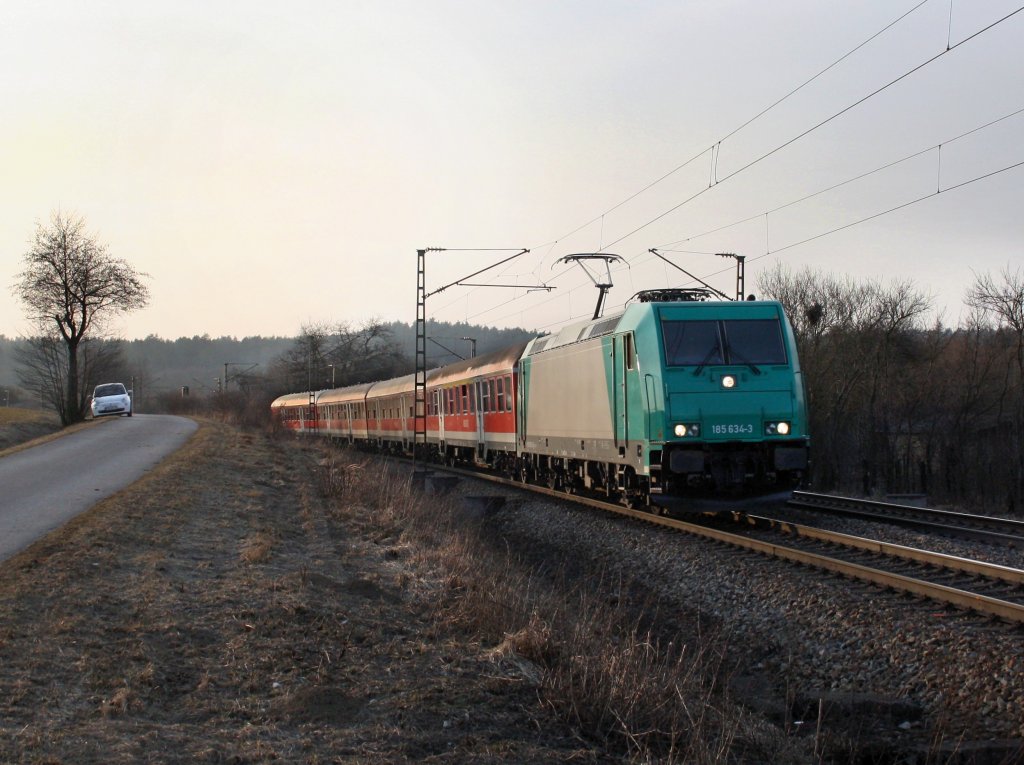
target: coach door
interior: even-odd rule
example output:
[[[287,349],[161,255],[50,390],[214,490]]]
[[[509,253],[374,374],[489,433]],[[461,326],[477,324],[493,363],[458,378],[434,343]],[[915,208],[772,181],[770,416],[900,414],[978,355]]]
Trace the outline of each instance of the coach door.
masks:
[[[443,448],[445,437],[445,416],[447,412],[447,406],[449,389],[445,388],[438,388],[435,394],[435,402],[438,418],[438,440],[439,446]]]
[[[475,412],[477,436],[477,454],[478,458],[483,459],[486,455],[485,428],[484,413],[482,404],[483,398],[481,395],[481,386],[487,385],[487,381],[476,381],[471,386],[471,408]]]

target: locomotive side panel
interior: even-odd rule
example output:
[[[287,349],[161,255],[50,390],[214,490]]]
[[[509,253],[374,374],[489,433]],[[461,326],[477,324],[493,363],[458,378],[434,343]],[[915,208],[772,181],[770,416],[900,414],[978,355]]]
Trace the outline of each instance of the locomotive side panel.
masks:
[[[612,401],[612,389],[604,342],[596,340],[560,347],[524,358],[521,364],[523,392],[521,398],[523,431],[520,437],[523,450],[528,452],[589,459],[610,460],[618,457],[615,441],[615,423]]]

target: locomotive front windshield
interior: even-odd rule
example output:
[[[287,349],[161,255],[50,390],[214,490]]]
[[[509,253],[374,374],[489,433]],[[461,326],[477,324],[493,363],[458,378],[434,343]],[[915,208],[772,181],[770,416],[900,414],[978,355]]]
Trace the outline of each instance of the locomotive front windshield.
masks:
[[[716,321],[700,320],[662,320],[666,362],[668,366],[699,366],[730,364],[759,365],[785,365],[787,361],[779,319],[721,320]]]

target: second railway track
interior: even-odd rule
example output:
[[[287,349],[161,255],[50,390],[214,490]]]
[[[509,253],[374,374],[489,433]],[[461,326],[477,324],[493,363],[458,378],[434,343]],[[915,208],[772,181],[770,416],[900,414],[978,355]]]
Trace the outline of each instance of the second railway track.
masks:
[[[1015,548],[1024,550],[1024,521],[948,511],[931,508],[799,491],[795,491],[792,498],[787,504],[794,507],[867,520],[898,525],[919,530]]]
[[[613,513],[788,561],[809,566],[1019,624],[1024,624],[1024,570],[972,560],[739,512],[691,520],[663,516],[586,496],[576,495],[466,470],[437,467],[439,471],[461,475],[594,507]],[[740,530],[723,528],[723,518],[728,518],[731,526],[742,525]]]

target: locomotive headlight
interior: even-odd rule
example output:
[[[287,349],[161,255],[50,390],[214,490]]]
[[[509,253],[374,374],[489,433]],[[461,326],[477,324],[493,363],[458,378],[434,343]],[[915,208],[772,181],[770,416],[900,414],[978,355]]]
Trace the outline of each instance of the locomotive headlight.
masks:
[[[783,421],[779,422],[769,422],[765,424],[765,435],[782,435],[784,436],[789,434],[791,429],[790,423]]]
[[[721,384],[723,388],[730,389],[734,388],[736,384],[736,378],[732,375],[724,375],[721,380]]]
[[[783,435],[788,435],[790,431],[790,426],[788,422],[779,422],[777,428],[778,434]]]
[[[676,424],[674,430],[676,436],[681,438],[687,436],[687,429],[686,425],[682,424]]]
[[[675,436],[680,438],[689,437],[697,438],[700,434],[700,427],[699,423],[681,423],[674,426],[674,432]]]

